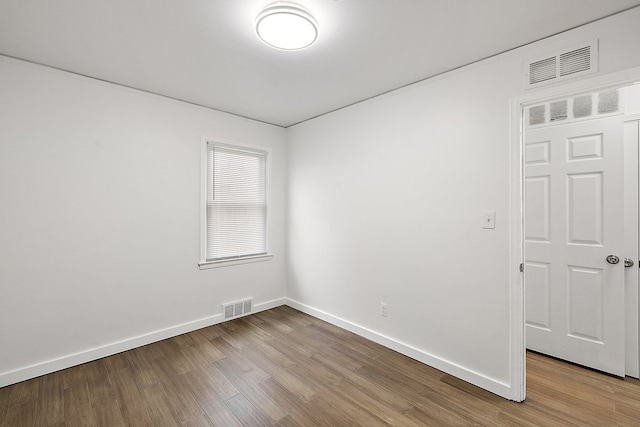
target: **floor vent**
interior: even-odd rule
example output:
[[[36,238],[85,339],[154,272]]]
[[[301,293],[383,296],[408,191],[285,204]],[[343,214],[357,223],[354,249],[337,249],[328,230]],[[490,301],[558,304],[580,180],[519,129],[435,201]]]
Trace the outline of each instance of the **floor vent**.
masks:
[[[245,299],[247,300],[238,301],[230,303],[223,304],[223,312],[224,320],[227,320],[235,318],[251,313],[252,309],[252,299]]]
[[[550,55],[543,58],[528,62],[525,68],[526,79],[524,88],[528,89],[562,80],[596,72],[598,67],[598,43],[597,39],[584,45]]]

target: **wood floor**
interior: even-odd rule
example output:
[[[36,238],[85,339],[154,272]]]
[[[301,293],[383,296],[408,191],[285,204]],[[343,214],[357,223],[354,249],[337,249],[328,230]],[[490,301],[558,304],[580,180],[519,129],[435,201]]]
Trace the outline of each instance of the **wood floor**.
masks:
[[[630,379],[622,380],[534,354],[528,354],[528,397],[524,403],[511,402],[336,327],[287,307],[281,307],[211,327],[0,389],[0,425],[13,427],[34,426],[259,426],[465,426],[640,426],[640,381]]]

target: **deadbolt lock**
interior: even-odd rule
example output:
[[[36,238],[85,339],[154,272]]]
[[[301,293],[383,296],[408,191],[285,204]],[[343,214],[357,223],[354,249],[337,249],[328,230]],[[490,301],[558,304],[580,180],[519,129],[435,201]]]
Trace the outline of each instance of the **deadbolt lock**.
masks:
[[[628,258],[624,258],[624,266],[627,267],[632,267],[634,265],[634,261],[632,259]]]

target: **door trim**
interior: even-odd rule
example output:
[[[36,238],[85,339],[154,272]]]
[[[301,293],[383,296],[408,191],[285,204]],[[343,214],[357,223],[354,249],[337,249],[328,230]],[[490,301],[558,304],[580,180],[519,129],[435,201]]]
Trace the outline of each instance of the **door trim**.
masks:
[[[631,201],[635,206],[630,209],[625,203],[625,216],[624,220],[625,238],[625,254],[635,254],[635,265],[631,268],[625,268],[625,322],[626,326],[625,337],[626,344],[625,353],[625,374],[632,377],[638,378],[640,374],[640,359],[638,309],[638,275],[639,271],[638,264],[638,230],[640,225],[638,221],[638,199],[639,195],[638,169],[640,165],[639,158],[639,145],[640,113],[623,117],[624,171],[624,193],[625,201]]]
[[[544,88],[537,89],[510,99],[510,142],[509,146],[510,158],[510,189],[509,193],[510,213],[509,223],[510,237],[509,255],[510,259],[510,363],[511,388],[510,399],[523,402],[526,396],[526,365],[524,299],[524,274],[519,271],[519,264],[524,262],[523,193],[523,148],[524,124],[523,117],[525,108],[529,105],[548,101],[558,98],[614,86],[625,86],[640,81],[640,67],[634,67],[623,71],[581,79]]]

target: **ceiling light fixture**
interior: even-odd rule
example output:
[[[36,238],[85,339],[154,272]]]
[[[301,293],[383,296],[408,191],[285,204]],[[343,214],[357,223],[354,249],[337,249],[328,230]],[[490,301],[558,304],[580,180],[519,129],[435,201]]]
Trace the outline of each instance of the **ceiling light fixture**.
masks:
[[[256,18],[256,32],[260,39],[270,46],[284,50],[299,50],[310,46],[317,40],[318,34],[318,24],[310,13],[303,7],[293,3],[287,2],[276,2],[266,7]]]

